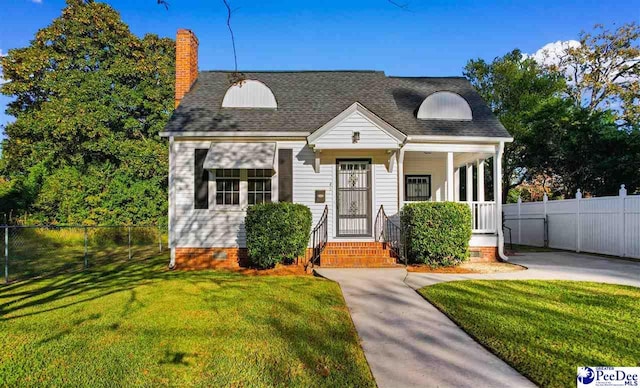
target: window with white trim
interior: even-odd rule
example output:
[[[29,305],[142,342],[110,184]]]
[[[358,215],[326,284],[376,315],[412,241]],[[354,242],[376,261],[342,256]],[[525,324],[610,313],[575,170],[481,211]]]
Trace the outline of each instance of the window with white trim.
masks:
[[[427,201],[431,200],[431,175],[405,175],[405,201]]]
[[[215,171],[216,193],[216,205],[240,205],[240,169],[218,169]]]
[[[248,189],[248,204],[251,205],[271,202],[272,194],[272,189],[271,180],[272,170],[268,169],[247,169]]]

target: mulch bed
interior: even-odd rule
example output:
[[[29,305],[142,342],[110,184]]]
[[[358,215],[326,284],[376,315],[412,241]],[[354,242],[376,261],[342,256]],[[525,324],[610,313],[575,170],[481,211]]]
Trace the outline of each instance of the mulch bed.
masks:
[[[522,266],[514,264],[502,262],[490,262],[488,263],[465,263],[458,266],[450,267],[434,268],[424,265],[415,265],[406,267],[408,272],[434,273],[455,274],[480,274],[487,273],[510,272],[525,270],[526,268]]]

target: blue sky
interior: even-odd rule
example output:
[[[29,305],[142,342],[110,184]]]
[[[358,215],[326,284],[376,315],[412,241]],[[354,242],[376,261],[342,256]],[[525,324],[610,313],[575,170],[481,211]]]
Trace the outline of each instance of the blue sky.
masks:
[[[325,69],[368,69],[383,70],[390,75],[416,76],[460,75],[467,59],[480,57],[489,60],[516,47],[531,54],[549,42],[576,39],[581,30],[589,30],[596,23],[611,25],[640,20],[640,0],[610,1],[573,0],[569,1],[477,1],[405,0],[410,11],[403,11],[385,0],[354,0],[350,1],[328,0],[304,1],[296,0],[268,1],[229,0],[235,10],[232,21],[237,43],[239,67],[244,70]],[[155,4],[157,0],[112,0],[107,2],[117,9],[136,35],[151,33],[173,37],[177,28],[191,28],[200,39],[200,69],[233,69],[232,50],[226,26],[226,10],[221,0],[169,0],[169,11]],[[9,49],[27,46],[37,30],[47,25],[58,15],[65,4],[63,0],[0,0],[0,50],[5,54]],[[0,96],[0,109],[3,113],[8,98]],[[12,119],[0,112],[0,125]]]

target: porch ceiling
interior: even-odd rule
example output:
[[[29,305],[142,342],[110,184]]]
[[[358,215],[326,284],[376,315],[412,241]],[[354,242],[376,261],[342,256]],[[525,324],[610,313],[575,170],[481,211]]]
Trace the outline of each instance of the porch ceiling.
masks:
[[[473,163],[479,160],[492,158],[495,153],[485,152],[454,152],[454,167],[460,167],[470,163]],[[419,154],[423,159],[437,161],[444,161],[447,157],[447,152],[422,151],[412,150],[405,152],[405,159],[412,159],[413,155]]]

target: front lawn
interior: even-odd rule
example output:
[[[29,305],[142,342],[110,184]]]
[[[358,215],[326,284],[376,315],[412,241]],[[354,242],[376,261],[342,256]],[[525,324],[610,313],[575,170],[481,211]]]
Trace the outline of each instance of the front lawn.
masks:
[[[0,286],[0,386],[48,385],[85,386],[155,386],[160,385],[237,386],[375,386],[338,284],[308,276],[249,276],[227,272],[205,271],[183,272],[166,270],[167,255],[146,260],[123,261],[82,272],[67,273],[55,277]]]
[[[442,283],[422,288],[419,293],[441,310],[473,337],[538,385],[556,387],[575,386],[577,366],[640,366],[640,288],[582,282],[554,281],[495,281],[475,280]]]

